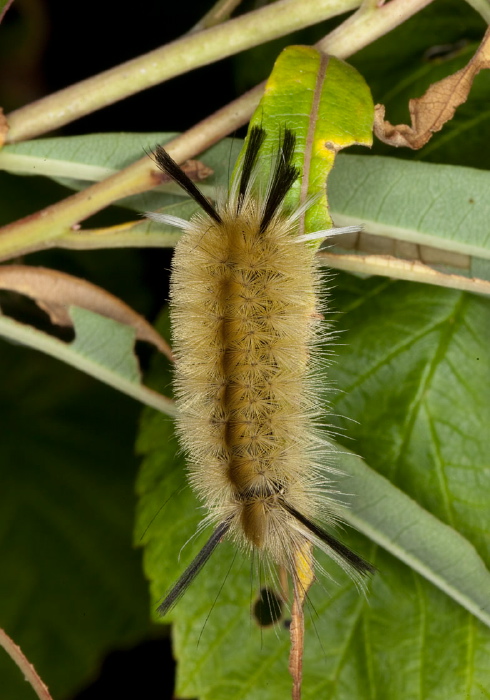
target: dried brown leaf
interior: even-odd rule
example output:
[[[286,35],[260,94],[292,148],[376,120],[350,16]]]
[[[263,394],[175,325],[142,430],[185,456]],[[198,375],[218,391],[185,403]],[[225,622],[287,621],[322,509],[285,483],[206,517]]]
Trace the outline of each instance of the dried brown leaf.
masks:
[[[466,101],[476,75],[483,69],[490,67],[490,27],[486,33],[478,50],[466,66],[455,73],[436,83],[432,84],[423,96],[409,101],[409,110],[411,118],[411,127],[405,124],[393,125],[389,122],[384,120],[385,112],[385,105],[376,105],[374,129],[376,135],[381,141],[396,147],[404,146],[415,150],[419,149],[427,143],[435,132],[441,130],[445,123],[452,118],[457,108]]]
[[[211,176],[214,172],[211,168],[199,160],[189,159],[183,163],[180,167],[188,176],[193,182],[199,182],[204,180]],[[156,171],[156,175],[159,182],[163,184],[169,182],[173,182],[173,178],[166,173],[157,168]],[[152,154],[149,155],[153,158]]]
[[[197,160],[190,159],[181,165],[181,169],[187,174],[192,181],[197,182],[204,180],[211,176],[214,172],[213,170],[201,161]]]
[[[87,281],[59,271],[38,267],[19,265],[0,265],[0,289],[6,289],[23,294],[34,300],[39,307],[46,311],[53,323],[63,326],[72,326],[72,321],[68,312],[68,307],[74,305],[90,310],[134,328],[138,339],[151,343],[170,359],[174,359],[170,347],[155,329],[139,314],[118,298],[105,290]]]

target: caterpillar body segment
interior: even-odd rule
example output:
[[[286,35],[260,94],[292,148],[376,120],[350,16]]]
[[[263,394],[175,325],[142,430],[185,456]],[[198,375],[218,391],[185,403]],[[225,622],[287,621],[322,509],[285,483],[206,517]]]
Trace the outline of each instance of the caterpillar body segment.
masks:
[[[212,523],[216,529],[208,542],[158,608],[163,614],[175,603],[223,537],[228,536],[243,547],[288,570],[296,584],[299,578],[296,566],[307,542],[324,550],[358,582],[374,568],[322,528],[334,524],[341,518],[335,503],[327,454],[331,450],[320,429],[322,416],[315,370],[319,365],[319,346],[325,339],[319,297],[320,277],[312,245],[297,241],[299,212],[284,211],[284,198],[300,174],[292,162],[296,140],[291,130],[284,129],[268,186],[263,193],[257,192],[255,173],[264,137],[262,128],[252,128],[240,172],[231,183],[229,200],[212,205],[161,147],[153,154],[158,166],[180,184],[204,209],[188,222],[154,213],[151,219],[180,226],[184,230],[173,259],[171,285],[171,318],[176,361],[175,390],[178,411],[177,431],[188,458],[190,482],[207,511],[205,524]],[[340,231],[332,228],[324,236]]]

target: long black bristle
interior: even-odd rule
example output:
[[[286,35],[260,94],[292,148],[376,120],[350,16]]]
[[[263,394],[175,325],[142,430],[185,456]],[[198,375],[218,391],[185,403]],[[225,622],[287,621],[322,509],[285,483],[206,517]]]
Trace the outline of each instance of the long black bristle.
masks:
[[[260,226],[260,232],[263,233],[266,229],[281,203],[289,190],[299,175],[299,170],[290,163],[293,156],[296,139],[293,133],[289,129],[285,129],[283,139],[280,146],[274,171],[265,204]]]
[[[228,530],[230,526],[230,521],[228,520],[220,524],[213,533],[210,538],[198,554],[171,589],[157,609],[160,615],[165,615],[176,603],[184,593],[189,585],[198,574],[210,557],[214,550]]]
[[[222,219],[208,200],[187,175],[165,150],[162,146],[157,146],[153,155],[158,166],[162,171],[166,173],[186,191],[202,208],[212,219],[218,223],[222,223]]]
[[[361,574],[366,575],[372,574],[376,571],[375,567],[351,550],[341,542],[303,515],[287,502],[283,501],[283,507],[297,520],[303,525],[313,534],[326,544]]]
[[[265,130],[255,125],[251,130],[243,162],[242,171],[239,186],[236,213],[238,215],[241,209],[247,188],[249,184],[250,178],[255,166],[259,152],[265,138]]]

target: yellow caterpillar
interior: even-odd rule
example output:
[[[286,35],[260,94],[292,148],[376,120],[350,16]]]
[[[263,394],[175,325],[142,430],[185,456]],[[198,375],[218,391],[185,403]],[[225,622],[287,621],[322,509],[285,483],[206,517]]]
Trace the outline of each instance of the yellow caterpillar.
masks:
[[[232,181],[228,200],[212,205],[161,146],[154,152],[155,163],[199,203],[203,211],[188,221],[160,214],[147,214],[152,219],[184,229],[173,258],[171,286],[171,314],[176,362],[175,389],[178,412],[177,431],[189,460],[190,483],[208,511],[202,526],[212,524],[215,529],[207,543],[162,602],[158,610],[164,615],[182,594],[224,536],[230,537],[241,547],[258,552],[265,561],[285,568],[291,574],[296,590],[302,585],[298,564],[307,545],[321,548],[357,581],[374,569],[322,527],[336,523],[340,516],[332,496],[331,471],[324,463],[331,449],[319,430],[322,420],[315,377],[318,344],[325,338],[318,299],[319,276],[313,248],[304,241],[353,229],[335,229],[297,236],[298,220],[309,204],[294,212],[285,211],[284,198],[300,174],[292,162],[296,140],[290,129],[284,129],[268,186],[261,193],[256,185],[256,167],[265,135],[263,128],[253,127],[239,172]]]

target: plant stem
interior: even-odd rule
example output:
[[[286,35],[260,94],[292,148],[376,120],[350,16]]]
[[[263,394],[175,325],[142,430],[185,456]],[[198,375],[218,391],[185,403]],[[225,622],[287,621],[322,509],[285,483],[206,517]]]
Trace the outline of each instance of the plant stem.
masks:
[[[378,5],[376,0],[365,0],[356,12],[338,27],[317,43],[316,47],[325,52],[343,58],[363,48],[399,25],[432,2],[434,0],[392,0],[384,5]]]
[[[77,223],[103,208],[116,199],[145,191],[158,184],[159,178],[152,168],[152,164],[149,158],[145,157],[131,166],[96,184],[38,212],[6,226],[0,228],[0,260],[7,259],[17,255],[39,249],[42,244],[71,231]]]
[[[6,139],[8,143],[24,140],[58,128],[76,119],[164,81],[210,63],[353,9],[359,5],[359,0],[279,0],[277,2],[200,32],[189,34],[162,47],[55,93],[12,112],[8,118],[10,129]]]
[[[3,7],[1,5],[0,14],[0,22],[4,19],[5,15],[13,2],[13,0],[6,0],[8,1],[4,2]]]
[[[182,234],[177,231],[173,233],[167,232],[146,234],[142,232],[142,220],[103,229],[92,229],[66,234],[52,242],[52,247],[74,250],[91,250],[115,248],[143,248],[147,247],[158,248],[174,248]]]
[[[160,176],[149,157],[145,156],[121,171],[37,213],[0,228],[0,260],[6,260],[16,256],[51,246],[54,239],[68,234],[72,234],[75,226],[93,214],[121,198],[143,192],[159,184]],[[246,122],[259,101],[261,92],[254,89],[240,98],[239,104],[232,103],[166,144],[166,149],[177,162],[181,163],[214,143]]]
[[[240,4],[242,0],[218,0],[215,4],[189,32],[190,33],[200,31],[220,23],[228,19],[235,8]]]
[[[73,234],[73,227],[77,224],[118,199],[145,191],[158,184],[158,178],[150,160],[145,157],[116,174],[33,215],[0,229],[0,261],[41,248],[45,245],[51,247],[55,238]],[[378,7],[371,4],[364,6],[355,14],[317,44],[318,48],[329,51],[341,58],[347,57],[394,27],[429,3],[432,0],[391,0],[389,5]],[[166,148],[175,160],[180,163],[209,147],[247,122],[260,101],[264,88],[262,83],[216,112],[167,144]]]
[[[4,648],[7,653],[17,665],[23,674],[27,682],[29,683],[40,700],[53,700],[47,687],[41,679],[33,666],[28,660],[18,645],[14,643],[12,639],[7,635],[3,629],[0,629],[0,645]]]

